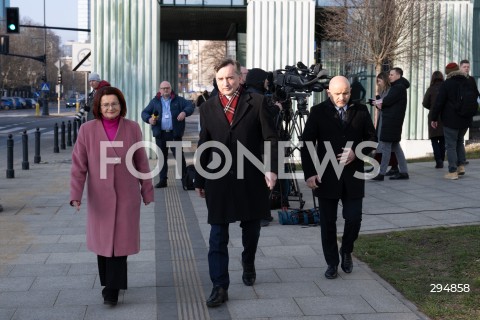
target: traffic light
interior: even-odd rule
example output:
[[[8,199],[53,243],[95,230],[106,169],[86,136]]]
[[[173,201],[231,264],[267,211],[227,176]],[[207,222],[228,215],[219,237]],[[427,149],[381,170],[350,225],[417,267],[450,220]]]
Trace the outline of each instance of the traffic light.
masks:
[[[57,84],[62,84],[62,75],[63,74],[59,73],[57,79]]]
[[[7,7],[6,10],[6,19],[7,33],[19,33],[20,29],[19,22],[19,8],[17,7]]]

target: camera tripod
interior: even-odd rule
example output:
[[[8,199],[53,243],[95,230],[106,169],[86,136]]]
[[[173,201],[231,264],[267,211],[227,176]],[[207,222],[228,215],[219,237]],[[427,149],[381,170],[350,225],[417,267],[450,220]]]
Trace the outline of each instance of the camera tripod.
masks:
[[[288,95],[293,99],[297,101],[297,109],[293,111],[290,100],[287,100],[288,104],[284,102],[282,109],[278,115],[275,122],[277,131],[279,132],[280,139],[284,141],[292,141],[292,137],[296,137],[300,140],[302,140],[303,131],[309,114],[307,107],[307,99],[310,94],[308,93],[292,93]],[[280,192],[282,200],[282,207],[285,202],[293,201],[299,201],[299,208],[302,209],[305,203],[303,199],[303,195],[300,191],[298,180],[295,177],[296,166],[293,160],[295,151],[300,149],[298,145],[285,148],[285,157],[289,159],[285,164],[285,172],[291,174],[291,177],[287,179],[284,183],[280,182]],[[286,201],[282,198],[287,197]]]

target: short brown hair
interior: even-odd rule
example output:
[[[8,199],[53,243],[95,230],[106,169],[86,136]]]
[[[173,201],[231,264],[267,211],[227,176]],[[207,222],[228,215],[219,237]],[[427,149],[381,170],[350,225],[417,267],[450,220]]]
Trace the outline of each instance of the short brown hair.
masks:
[[[100,111],[101,107],[101,98],[106,95],[113,95],[117,96],[118,99],[121,107],[120,116],[125,118],[127,109],[126,106],[126,102],[123,94],[118,88],[110,86],[105,86],[100,89],[95,93],[93,103],[93,113],[95,118],[97,119],[101,119],[101,115],[102,115]]]
[[[221,69],[228,65],[233,65],[235,66],[235,70],[238,75],[241,75],[241,66],[239,62],[235,60],[231,59],[223,59],[217,63],[214,68],[214,71],[217,72]]]

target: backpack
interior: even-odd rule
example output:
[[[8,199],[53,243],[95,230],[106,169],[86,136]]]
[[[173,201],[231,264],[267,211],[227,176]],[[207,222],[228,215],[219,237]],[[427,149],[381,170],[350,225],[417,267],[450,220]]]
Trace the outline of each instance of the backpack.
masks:
[[[194,182],[195,178],[196,171],[194,165],[188,165],[186,168],[185,174],[183,175],[182,180],[182,185],[184,190],[194,190],[195,188]]]
[[[456,114],[462,117],[466,118],[470,118],[477,114],[478,108],[478,104],[477,100],[478,96],[476,89],[477,88],[473,88],[472,83],[467,79],[460,82],[458,90],[457,101],[455,105],[455,110]]]

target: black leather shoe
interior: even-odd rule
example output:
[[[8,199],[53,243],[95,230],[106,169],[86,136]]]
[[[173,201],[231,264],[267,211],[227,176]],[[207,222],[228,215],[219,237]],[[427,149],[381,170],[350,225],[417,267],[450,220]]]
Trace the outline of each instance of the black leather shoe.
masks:
[[[119,289],[110,289],[104,288],[102,291],[102,295],[104,298],[104,304],[113,306],[117,305],[118,301]]]
[[[379,173],[376,177],[375,177],[370,180],[377,181],[384,181],[384,175],[383,175]]]
[[[256,277],[255,265],[247,265],[242,262],[243,272],[242,277],[243,283],[247,286],[251,286],[255,283]]]
[[[167,187],[167,181],[165,178],[164,180],[160,180],[160,182],[155,185],[155,188],[163,188]]]
[[[390,180],[408,180],[409,178],[409,177],[408,173],[399,173],[395,175],[390,177]]]
[[[353,269],[353,262],[352,258],[351,253],[349,253],[343,252],[342,248],[340,249],[341,261],[341,269],[346,273],[351,273]]]
[[[337,266],[333,266],[329,265],[325,273],[325,277],[328,279],[333,279],[337,278],[338,274],[337,269],[338,271],[338,267]]]
[[[207,300],[206,303],[207,307],[214,308],[212,307],[217,307],[221,305],[228,300],[228,291],[221,287],[218,286],[213,288],[210,296]]]
[[[387,171],[385,175],[388,176],[393,176],[399,173],[399,172],[398,168],[392,168],[388,171]]]

